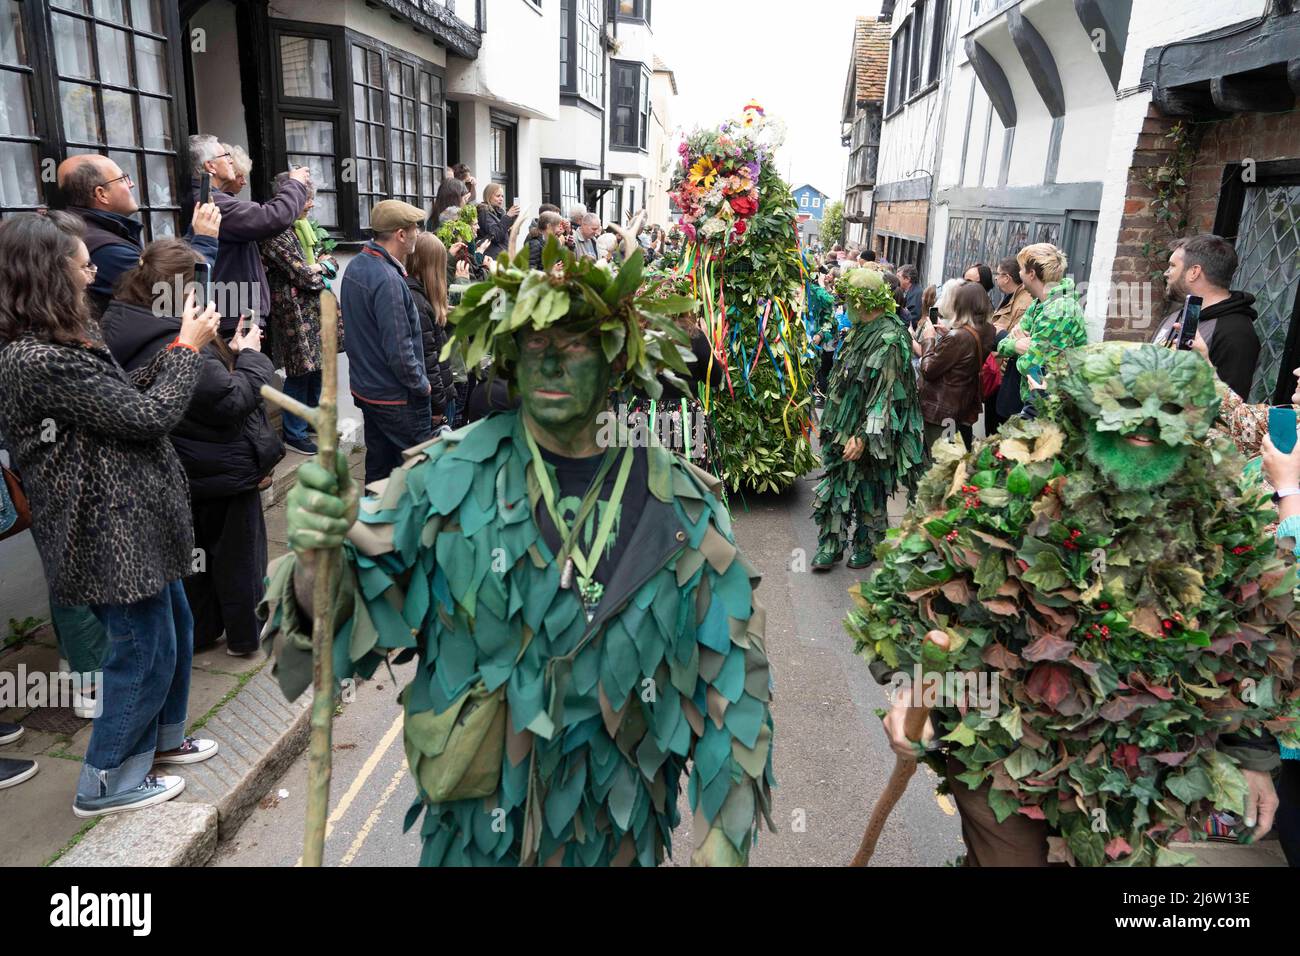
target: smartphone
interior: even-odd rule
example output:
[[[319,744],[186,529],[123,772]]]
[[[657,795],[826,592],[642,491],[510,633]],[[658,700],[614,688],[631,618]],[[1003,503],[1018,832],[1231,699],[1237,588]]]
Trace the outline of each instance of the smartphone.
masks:
[[[1190,350],[1197,332],[1203,301],[1202,297],[1189,294],[1186,298],[1183,310],[1179,320],[1180,328],[1177,349],[1182,350]]]
[[[202,290],[203,299],[199,304],[201,311],[212,301],[212,290],[211,265],[205,261],[195,264],[195,283],[199,285]]]
[[[1278,451],[1284,454],[1289,454],[1294,450],[1297,439],[1297,413],[1295,408],[1291,406],[1269,408],[1268,423],[1269,437]]]
[[[200,175],[199,198],[199,204],[208,204],[211,200],[211,178],[209,173],[205,172]]]
[[[931,322],[937,326],[940,319],[940,314],[937,306],[932,306],[929,310],[928,315]]]
[[[252,311],[241,313],[236,331],[236,335],[243,337],[256,323],[256,314]]]

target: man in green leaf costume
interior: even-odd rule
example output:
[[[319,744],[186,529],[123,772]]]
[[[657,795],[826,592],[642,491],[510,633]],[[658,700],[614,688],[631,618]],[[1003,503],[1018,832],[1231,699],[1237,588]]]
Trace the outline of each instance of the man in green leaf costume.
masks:
[[[896,311],[895,300],[881,273],[872,267],[860,267],[848,271],[838,282],[836,291],[846,302],[852,325],[836,357],[830,378],[829,393],[821,416],[820,439],[825,472],[814,493],[814,517],[819,529],[819,547],[812,564],[813,571],[827,571],[841,559],[852,526],[852,552],[848,566],[854,569],[867,567],[873,559],[872,551],[887,527],[887,501],[901,483],[912,495],[924,470],[924,426],[913,367],[910,333]]]
[[[403,690],[406,756],[421,795],[407,816],[408,828],[422,815],[423,866],[657,865],[671,845],[680,782],[688,766],[698,865],[744,865],[760,818],[770,816],[772,722],[763,612],[753,598],[758,576],[737,551],[715,479],[664,449],[597,441],[612,389],[631,383],[658,395],[658,373],[684,372],[685,337],[668,318],[694,304],[688,299],[640,295],[642,252],[636,251],[618,273],[560,250],[552,239],[544,252],[544,273],[501,262],[491,281],[472,287],[452,316],[454,339],[471,365],[489,351],[523,398],[521,411],[500,413],[411,452],[376,496],[357,503],[357,491],[314,465],[304,465],[289,502],[291,557],[273,571],[267,611],[277,632],[277,675],[290,698],[309,683],[311,550],[344,542],[344,573],[337,591],[336,674],[370,676],[384,659],[419,661],[415,679]]]
[[[1266,528],[1273,514],[1264,497],[1241,481],[1242,463],[1230,442],[1209,435],[1220,404],[1212,367],[1196,353],[1111,342],[1070,350],[1054,368],[1040,419],[1015,419],[963,457],[943,446],[896,538],[878,549],[883,565],[857,589],[847,628],[879,679],[891,674],[897,693],[886,723],[896,751],[909,752],[900,728],[908,705],[927,706],[943,749],[925,755],[957,800],[970,863],[977,865],[1167,865],[1191,862],[1168,844],[1204,834],[1211,812],[1229,812],[1258,838],[1269,828],[1277,802],[1269,774],[1280,758],[1272,734],[1287,732],[1286,700],[1296,694],[1294,571],[1279,559]],[[949,641],[926,641],[939,630]]]

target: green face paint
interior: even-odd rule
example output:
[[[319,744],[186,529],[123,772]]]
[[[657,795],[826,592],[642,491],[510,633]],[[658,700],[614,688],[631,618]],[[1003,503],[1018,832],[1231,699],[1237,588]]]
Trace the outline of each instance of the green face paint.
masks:
[[[557,435],[574,435],[595,424],[596,416],[606,407],[612,369],[601,350],[597,333],[576,334],[562,327],[551,326],[540,330],[523,330],[518,336],[517,382],[524,410],[536,424]]]

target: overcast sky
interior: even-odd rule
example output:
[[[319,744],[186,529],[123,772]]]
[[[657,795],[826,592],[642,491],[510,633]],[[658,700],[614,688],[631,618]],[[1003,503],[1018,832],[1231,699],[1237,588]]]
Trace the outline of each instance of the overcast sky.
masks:
[[[711,0],[654,0],[654,51],[676,74],[679,94],[672,104],[672,123],[688,132],[696,126],[713,125],[740,112],[749,99],[756,98],[770,116],[780,117],[787,125],[787,140],[777,159],[780,172],[795,187],[806,181],[836,199],[841,199],[848,149],[840,145],[840,120],[856,15],[877,16],[880,0],[750,0],[740,3]]]

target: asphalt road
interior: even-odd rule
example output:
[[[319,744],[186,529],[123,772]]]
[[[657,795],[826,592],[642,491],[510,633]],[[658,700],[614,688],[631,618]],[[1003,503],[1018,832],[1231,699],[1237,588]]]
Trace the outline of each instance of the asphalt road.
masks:
[[[811,477],[781,496],[762,496],[733,504],[735,532],[741,549],[764,576],[757,595],[767,610],[767,644],[774,677],[775,763],[778,785],[774,793],[775,833],[763,831],[750,859],[755,866],[846,866],[857,847],[871,807],[895,762],[874,711],[885,704],[883,689],[872,680],[864,663],[855,657],[841,623],[852,603],[846,590],[856,577],[843,566],[820,576],[804,570],[816,551],[816,535],[810,516]],[[419,862],[419,834],[402,832],[403,819],[414,798],[414,786],[405,769],[397,694],[414,665],[396,670],[397,681],[383,671],[357,688],[355,698],[335,721],[333,782],[325,858],[326,865],[409,866]],[[922,767],[896,808],[878,845],[873,866],[940,866],[962,853],[958,820],[948,799],[935,797],[932,773]],[[305,805],[306,754],[299,758],[235,836],[219,850],[213,866],[291,866],[300,859]],[[686,864],[692,844],[684,783],[681,798],[682,823],[674,837],[677,866]],[[902,503],[895,502],[890,511],[895,524]]]

